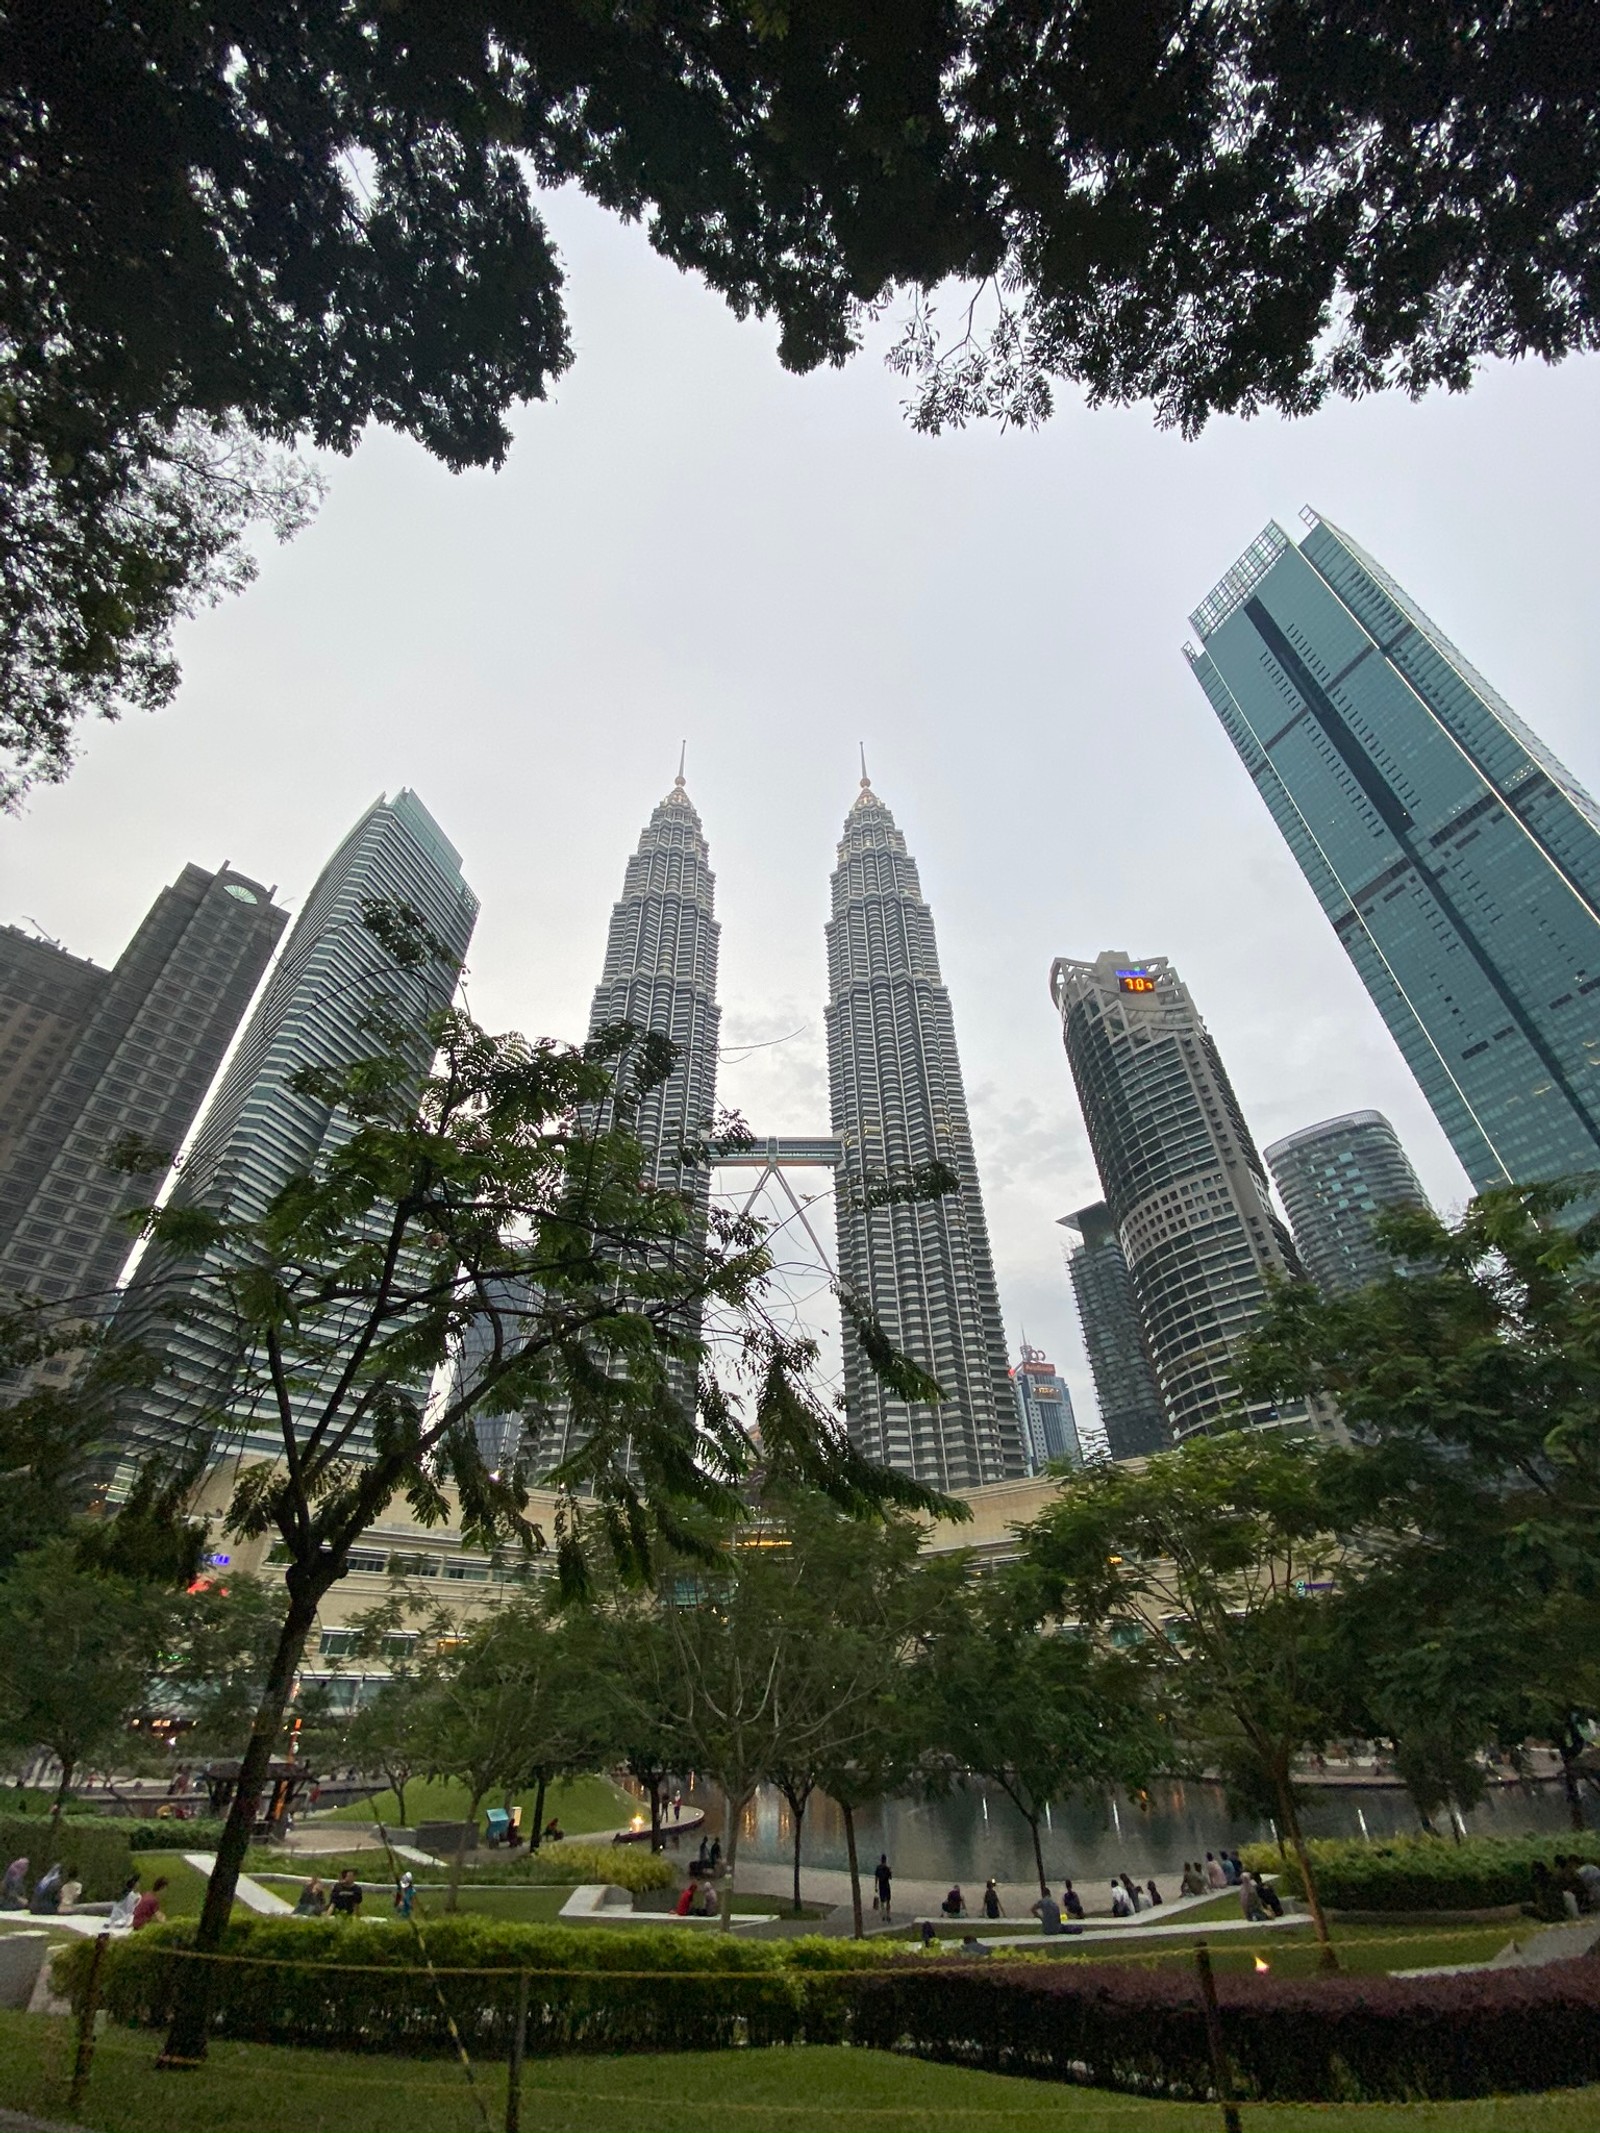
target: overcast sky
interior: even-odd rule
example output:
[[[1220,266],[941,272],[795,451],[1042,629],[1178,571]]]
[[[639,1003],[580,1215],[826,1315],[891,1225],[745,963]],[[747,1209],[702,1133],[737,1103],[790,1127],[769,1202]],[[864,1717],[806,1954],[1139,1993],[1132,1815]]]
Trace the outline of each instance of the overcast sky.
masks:
[[[471,958],[471,1005],[490,1025],[581,1036],[627,854],[675,771],[680,737],[717,877],[725,1044],[802,1035],[726,1063],[720,1092],[762,1132],[826,1130],[824,922],[836,841],[855,788],[857,741],[921,868],[952,997],[1012,1352],[1023,1331],[1065,1366],[1084,1415],[1093,1411],[1054,1220],[1100,1192],[1046,989],[1052,956],[1170,955],[1205,1013],[1259,1142],[1352,1107],[1386,1111],[1439,1204],[1460,1204],[1467,1182],[1180,654],[1188,613],[1270,516],[1293,530],[1309,502],[1375,554],[1592,790],[1600,781],[1594,496],[1600,471],[1600,363],[1494,368],[1468,396],[1342,404],[1307,422],[1217,422],[1197,444],[1155,430],[1146,412],[1088,412],[1068,398],[1042,433],[918,438],[904,424],[900,386],[871,352],[845,370],[795,380],[777,367],[773,337],[652,256],[641,236],[565,195],[549,208],[566,260],[577,363],[549,404],[522,411],[506,469],[454,478],[410,444],[380,433],[330,469],[330,495],[309,532],[267,555],[256,587],[183,632],[184,687],[171,710],[91,733],[76,775],[0,826],[0,920],[30,917],[76,952],[111,961],[158,890],[188,861],[234,864],[298,901],[342,833],[378,792],[413,784],[458,846],[484,908]]]

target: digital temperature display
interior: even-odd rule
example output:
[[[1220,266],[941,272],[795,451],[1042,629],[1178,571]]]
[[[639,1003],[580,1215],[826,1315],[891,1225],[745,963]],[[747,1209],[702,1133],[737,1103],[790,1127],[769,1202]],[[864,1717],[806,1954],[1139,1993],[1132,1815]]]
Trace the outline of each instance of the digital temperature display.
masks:
[[[1154,976],[1143,970],[1120,970],[1116,973],[1119,989],[1126,993],[1151,993],[1157,989],[1157,982]]]

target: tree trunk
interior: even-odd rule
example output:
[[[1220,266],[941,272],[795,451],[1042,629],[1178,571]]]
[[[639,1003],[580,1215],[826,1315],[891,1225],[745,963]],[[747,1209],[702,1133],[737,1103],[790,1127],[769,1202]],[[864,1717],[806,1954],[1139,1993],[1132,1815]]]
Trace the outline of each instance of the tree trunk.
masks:
[[[662,1806],[661,1787],[662,1781],[658,1775],[653,1774],[649,1783],[651,1826],[650,1847],[652,1854],[660,1854],[664,1849],[661,1818]]]
[[[398,1825],[402,1828],[409,1828],[405,1812],[405,1795],[408,1779],[407,1775],[391,1775],[391,1787],[397,1802]]]
[[[724,1858],[725,1881],[721,1901],[720,1929],[725,1932],[731,1931],[735,1873],[740,1821],[751,1794],[747,1792],[736,1801],[724,1791],[724,1798],[727,1821],[727,1841]]]
[[[801,1916],[803,1908],[801,1892],[801,1863],[803,1824],[806,1802],[792,1798],[789,1802],[794,1820],[793,1865],[793,1910],[796,1917]]]
[[[854,1928],[854,1938],[864,1939],[864,1923],[856,1837],[852,1807],[848,1803],[840,1802],[845,1827],[851,1887]]]
[[[454,1914],[458,1908],[459,1889],[463,1870],[468,1836],[475,1835],[476,1818],[486,1789],[474,1790],[471,1795],[468,1818],[462,1825],[451,1863],[445,1907],[447,1914]]]
[[[1301,1830],[1290,1784],[1287,1775],[1274,1774],[1283,1826],[1287,1831],[1299,1870],[1315,1933],[1320,1945],[1319,1968],[1336,1972],[1340,1967],[1323,1910],[1307,1846]]]
[[[193,1944],[197,1954],[214,1953],[219,1947],[230,1917],[238,1881],[253,1832],[256,1813],[305,1643],[316,1616],[322,1591],[290,1585],[290,1603],[256,1712],[207,1889]],[[201,1961],[187,1977],[158,2066],[172,2070],[196,2065],[205,2058],[211,1998],[209,1966]]]
[[[1034,1850],[1040,1895],[1041,1899],[1049,1897],[1049,1889],[1043,1860],[1038,1815],[1028,1817]]]
[[[530,1851],[536,1851],[541,1847],[543,1839],[544,1813],[547,1790],[547,1773],[542,1767],[537,1774],[534,1814],[534,1826],[529,1839]]]
[[[75,1765],[63,1756],[61,1764],[61,1778],[51,1812],[51,1825],[52,1839],[57,1835],[66,1800],[70,1793],[72,1776]]]

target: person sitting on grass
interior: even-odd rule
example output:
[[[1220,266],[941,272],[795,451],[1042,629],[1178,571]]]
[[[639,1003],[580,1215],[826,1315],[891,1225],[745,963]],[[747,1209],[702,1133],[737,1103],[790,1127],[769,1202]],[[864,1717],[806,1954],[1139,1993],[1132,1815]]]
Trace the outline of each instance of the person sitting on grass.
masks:
[[[1240,1878],[1239,1894],[1242,1913],[1247,1922],[1259,1923],[1266,1915],[1259,1888],[1253,1875],[1247,1873]]]
[[[359,1913],[363,1900],[363,1892],[357,1880],[355,1870],[348,1867],[342,1871],[329,1899],[329,1908],[336,1916],[353,1917]]]
[[[1198,1863],[1186,1861],[1184,1867],[1180,1885],[1180,1896],[1185,1897],[1194,1897],[1206,1893],[1206,1885],[1205,1878]]]
[[[328,1909],[328,1897],[324,1884],[319,1876],[313,1874],[305,1884],[295,1905],[293,1915],[300,1917],[321,1917]]]
[[[1044,1935],[1057,1935],[1063,1930],[1061,1912],[1053,1897],[1046,1892],[1030,1908],[1031,1913],[1039,1918]]]
[[[165,1914],[160,1902],[161,1894],[169,1886],[167,1877],[161,1876],[156,1878],[147,1892],[140,1896],[131,1916],[131,1930],[137,1932],[150,1925],[164,1922]]]
[[[124,1930],[130,1927],[140,1894],[140,1875],[134,1872],[128,1878],[120,1895],[114,1903],[108,1916],[108,1930]]]
[[[1153,1878],[1149,1878],[1145,1884],[1149,1906],[1152,1908],[1163,1905],[1163,1898],[1157,1884]]]
[[[1081,1898],[1076,1891],[1073,1883],[1070,1877],[1065,1880],[1060,1907],[1063,1913],[1071,1919],[1081,1921],[1085,1915],[1085,1909]]]
[[[966,1915],[965,1901],[959,1885],[952,1885],[941,1905],[941,1911],[946,1917],[958,1918]]]
[[[82,1896],[82,1883],[77,1865],[69,1865],[66,1870],[66,1877],[59,1890],[57,1908],[59,1913],[67,1913],[75,1910]]]
[[[1126,1918],[1133,1915],[1133,1908],[1126,1890],[1118,1880],[1113,1879],[1111,1883],[1111,1915],[1115,1918]]]
[[[1284,1914],[1283,1903],[1272,1883],[1266,1879],[1259,1873],[1254,1873],[1252,1877],[1264,1909],[1272,1918],[1281,1918]]]
[[[29,1912],[35,1915],[54,1915],[58,1908],[61,1887],[65,1878],[65,1871],[62,1863],[58,1862],[51,1866],[36,1884],[29,1902]]]
[[[27,1880],[30,1862],[26,1855],[13,1860],[6,1869],[3,1877],[0,1881],[0,1910],[19,1911],[26,1909],[27,1895]]]
[[[714,1881],[708,1877],[702,1881],[700,1915],[707,1917],[716,1917],[720,1911],[720,1900]]]
[[[693,1911],[697,1892],[696,1881],[690,1878],[685,1883],[675,1905],[675,1915],[682,1917],[690,1916]]]

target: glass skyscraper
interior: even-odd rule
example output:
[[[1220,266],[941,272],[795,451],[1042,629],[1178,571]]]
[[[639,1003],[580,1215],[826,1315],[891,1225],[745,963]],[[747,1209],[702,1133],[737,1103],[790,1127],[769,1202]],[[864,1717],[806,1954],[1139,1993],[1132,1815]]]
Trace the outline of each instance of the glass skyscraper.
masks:
[[[1386,1208],[1427,1205],[1423,1190],[1390,1122],[1380,1112],[1367,1110],[1324,1121],[1283,1138],[1264,1151],[1307,1273],[1325,1294],[1335,1295],[1365,1286],[1392,1269],[1393,1261],[1373,1237],[1374,1218]]]
[[[174,1203],[204,1205],[253,1221],[292,1177],[311,1173],[352,1131],[346,1115],[294,1084],[304,1068],[340,1069],[397,1040],[373,1034],[368,1019],[380,1005],[391,1029],[412,1032],[397,1043],[420,1088],[434,1057],[428,1022],[453,996],[477,916],[477,900],[461,875],[459,855],[413,791],[377,800],[358,821],[317,878],[199,1127],[173,1195]],[[231,1396],[238,1360],[213,1302],[215,1275],[208,1262],[150,1251],[138,1262],[118,1322],[162,1357],[164,1377],[130,1414],[131,1433],[146,1444],[184,1442],[198,1426],[218,1424],[229,1448],[278,1457],[282,1447],[275,1420],[239,1411]],[[413,969],[397,969],[362,917],[372,901],[402,902],[419,916],[445,953]]]
[[[1312,514],[1300,545],[1270,524],[1191,617],[1200,645],[1185,648],[1193,669],[1477,1190],[1600,1167],[1600,809],[1572,776],[1385,571],[1338,529]]]
[[[26,1293],[92,1314],[107,1308],[133,1240],[119,1217],[152,1198],[160,1177],[118,1173],[107,1164],[113,1145],[132,1134],[152,1150],[178,1152],[287,922],[269,890],[226,867],[212,872],[191,864],[159,896],[111,971],[9,931],[0,940],[0,1060],[15,1067],[6,1144],[0,1158],[0,1292]]]
[[[1108,1208],[1100,1201],[1061,1219],[1061,1224],[1081,1240],[1069,1253],[1068,1268],[1084,1343],[1092,1372],[1101,1423],[1112,1460],[1146,1456],[1171,1446],[1172,1436],[1145,1343],[1128,1266]]]
[[[1042,1351],[1023,1343],[1020,1360],[1011,1373],[1030,1472],[1041,1473],[1054,1463],[1064,1461],[1076,1468],[1084,1463],[1069,1387]]]
[[[1292,1241],[1270,1203],[1266,1174],[1215,1045],[1179,975],[1165,958],[1132,961],[1126,954],[1104,953],[1093,962],[1057,959],[1050,985],[1062,1021],[1063,1039],[1112,1221],[1129,1274],[1146,1345],[1174,1434],[1303,1417],[1306,1410],[1245,1404],[1234,1375],[1233,1352],[1261,1312],[1271,1278],[1300,1272]]]
[[[844,1146],[836,1210],[841,1281],[873,1312],[893,1343],[936,1378],[944,1396],[940,1403],[907,1403],[891,1395],[874,1373],[848,1323],[843,1338],[848,1427],[854,1442],[871,1459],[952,1493],[1025,1475],[1027,1459],[1008,1370],[1005,1339],[949,1001],[941,976],[931,912],[922,897],[917,869],[891,813],[863,778],[839,844],[826,937],[831,991],[826,1017],[833,1130]],[[959,1191],[935,1200],[885,1204],[874,1188],[938,1161],[959,1179]]]

